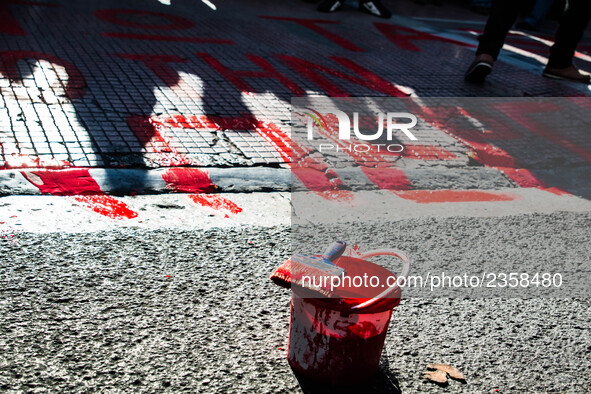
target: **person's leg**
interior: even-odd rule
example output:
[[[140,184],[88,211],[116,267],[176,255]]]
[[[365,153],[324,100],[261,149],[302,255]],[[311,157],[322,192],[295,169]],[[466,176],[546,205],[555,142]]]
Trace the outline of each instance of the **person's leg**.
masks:
[[[550,57],[547,65],[552,68],[564,68],[572,65],[572,61],[575,51],[577,45],[581,39],[585,30],[589,18],[591,14],[591,0],[569,0],[567,8],[561,19],[555,38],[555,43],[550,49]]]
[[[486,54],[491,55],[495,61],[504,43],[507,34],[517,18],[520,10],[520,5],[524,2],[521,0],[497,0],[493,2],[490,15],[488,19],[483,33],[479,38],[479,45],[475,55]]]
[[[576,47],[583,35],[591,12],[591,1],[587,0],[569,0],[567,8],[561,19],[555,38],[555,43],[550,49],[550,55],[548,63],[543,72],[543,76],[551,78],[587,83],[591,82],[591,78],[588,74],[580,72],[573,64],[573,59]]]
[[[490,15],[487,21],[484,32],[480,37],[475,59],[469,67],[465,74],[465,80],[469,82],[478,83],[482,83],[486,77],[492,70],[493,63],[497,58],[504,43],[507,33],[517,18],[520,8],[521,0],[496,0],[493,3]]]

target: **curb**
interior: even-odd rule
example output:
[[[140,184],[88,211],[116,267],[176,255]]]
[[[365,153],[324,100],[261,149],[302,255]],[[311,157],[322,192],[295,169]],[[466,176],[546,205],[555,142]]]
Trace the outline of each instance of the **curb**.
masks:
[[[0,170],[0,195],[93,195],[97,194],[124,195],[174,193],[212,193],[227,192],[231,193],[281,191],[289,191],[291,187],[291,170],[284,168],[247,167],[217,168],[174,167],[154,169],[92,168],[80,168],[54,169],[18,169]]]

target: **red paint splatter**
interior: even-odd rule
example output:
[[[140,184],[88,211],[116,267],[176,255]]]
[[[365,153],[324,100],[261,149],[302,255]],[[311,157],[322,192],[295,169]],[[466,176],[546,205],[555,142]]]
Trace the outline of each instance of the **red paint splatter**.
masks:
[[[61,196],[74,196],[75,200],[85,204],[89,208],[95,212],[113,219],[121,219],[125,218],[130,219],[138,216],[138,214],[130,209],[125,203],[105,194],[86,168],[73,168],[75,169],[55,170],[21,171],[21,174],[30,182],[40,189],[40,193]]]
[[[216,185],[211,180],[207,171],[195,168],[170,168],[165,171],[162,176],[163,180],[165,181],[168,188],[176,192],[191,193],[210,193],[216,190]]]
[[[106,195],[82,195],[72,197],[77,201],[86,205],[86,207],[102,215],[110,218],[119,220],[124,219],[129,219],[137,217],[138,213],[132,210],[123,202],[113,197]]]
[[[225,217],[228,218],[232,215],[238,214],[243,209],[230,200],[220,195],[208,194],[195,194],[190,196],[189,196],[194,202],[202,206],[211,208],[224,214]]]
[[[419,203],[433,203],[456,202],[484,202],[507,201],[517,200],[519,196],[509,193],[475,190],[409,190],[405,191],[395,191],[394,193],[399,197]]]

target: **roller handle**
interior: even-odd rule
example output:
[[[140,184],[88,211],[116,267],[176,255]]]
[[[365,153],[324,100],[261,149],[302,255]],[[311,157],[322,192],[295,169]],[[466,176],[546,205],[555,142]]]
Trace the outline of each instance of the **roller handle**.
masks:
[[[332,263],[343,254],[347,246],[345,241],[335,241],[327,248],[322,256],[321,256],[323,260],[328,263],[328,262]]]

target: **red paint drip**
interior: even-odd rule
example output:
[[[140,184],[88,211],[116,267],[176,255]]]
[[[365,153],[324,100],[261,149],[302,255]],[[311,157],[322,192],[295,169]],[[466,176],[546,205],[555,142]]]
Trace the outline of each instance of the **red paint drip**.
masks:
[[[138,213],[132,210],[123,202],[113,197],[105,195],[85,195],[83,196],[74,196],[73,198],[77,201],[86,205],[87,207],[95,212],[107,217],[118,220],[125,219],[129,219],[137,217]]]
[[[208,194],[196,194],[189,196],[194,202],[202,206],[211,208],[224,214],[225,218],[229,218],[231,214],[232,215],[238,214],[243,209],[230,200],[220,195]]]
[[[165,181],[168,188],[176,192],[191,193],[210,193],[216,190],[216,186],[211,180],[207,171],[195,168],[170,168],[165,171],[162,176],[163,180]]]
[[[482,202],[511,201],[520,198],[517,195],[509,193],[483,191],[479,190],[413,190],[411,191],[395,191],[394,193],[398,196],[407,200],[411,200],[418,203],[433,203],[456,202]]]

